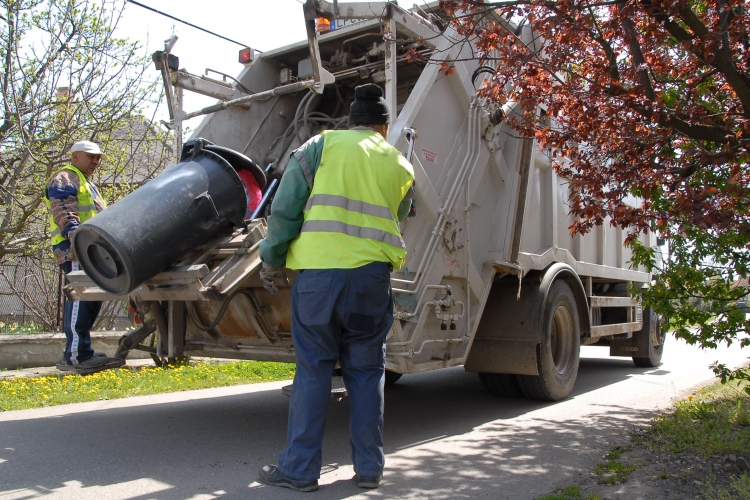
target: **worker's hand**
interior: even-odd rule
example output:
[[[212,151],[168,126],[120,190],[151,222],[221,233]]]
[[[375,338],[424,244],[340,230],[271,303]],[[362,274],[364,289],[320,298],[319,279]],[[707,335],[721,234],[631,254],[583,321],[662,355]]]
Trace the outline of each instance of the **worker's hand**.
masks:
[[[272,294],[278,293],[278,289],[274,283],[274,280],[281,280],[281,282],[284,286],[288,286],[289,282],[286,273],[286,269],[284,265],[275,267],[269,265],[263,262],[260,274],[261,280],[265,289]]]

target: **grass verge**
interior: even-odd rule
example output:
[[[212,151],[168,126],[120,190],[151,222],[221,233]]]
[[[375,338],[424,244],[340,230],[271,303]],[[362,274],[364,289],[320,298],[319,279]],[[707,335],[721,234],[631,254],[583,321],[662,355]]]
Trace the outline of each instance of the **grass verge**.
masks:
[[[630,444],[611,448],[602,462],[597,464],[591,477],[571,486],[556,489],[553,493],[536,500],[568,500],[596,498],[609,498],[614,492],[611,486],[616,485],[617,494],[625,498],[635,497],[662,498],[666,490],[681,494],[686,498],[700,498],[708,500],[750,499],[750,396],[747,390],[750,386],[749,382],[736,380],[726,384],[716,383],[699,390],[676,404],[672,411],[655,417],[648,428],[634,432],[630,437]],[[585,490],[589,496],[582,496]]]
[[[750,499],[750,476],[746,475],[742,475],[732,479],[728,487],[722,487],[712,488],[707,497],[713,500],[727,500]]]
[[[625,446],[614,446],[605,456],[606,461],[602,463],[598,463],[594,470],[594,474],[601,476],[600,483],[609,485],[620,484],[626,482],[629,475],[637,469],[639,464],[626,463],[621,460],[623,454],[632,450],[632,444]]]
[[[18,410],[51,406],[70,403],[113,399],[143,395],[225,386],[292,379],[295,372],[295,364],[267,362],[239,361],[227,363],[195,362],[188,365],[162,367],[146,367],[136,370],[125,368],[104,371],[85,376],[73,375],[57,375],[29,378],[18,377],[0,380],[0,411]]]
[[[571,485],[565,488],[557,488],[553,494],[538,498],[537,500],[576,500],[580,499],[587,500],[602,500],[602,497],[595,493],[591,493],[584,496],[580,486],[576,485]]]
[[[750,396],[744,391],[749,383],[743,381],[724,384],[714,384],[697,391],[686,399],[677,403],[673,412],[656,417],[650,432],[651,438],[647,444],[653,449],[663,449],[676,453],[688,450],[697,452],[706,457],[723,454],[736,453],[744,454],[750,452]]]
[[[637,465],[627,464],[619,460],[610,460],[598,464],[594,470],[596,475],[602,476],[601,483],[611,485],[620,484],[626,482],[629,475],[637,469]]]
[[[689,452],[698,454],[705,458],[739,455],[747,457],[750,452],[750,396],[747,391],[750,386],[747,381],[733,381],[725,384],[713,384],[697,391],[686,399],[677,403],[673,412],[657,417],[651,427],[646,445],[653,450],[678,454]],[[709,480],[702,493],[702,498],[715,500],[750,499],[750,476],[746,473],[731,476],[722,484],[715,484],[714,480]]]

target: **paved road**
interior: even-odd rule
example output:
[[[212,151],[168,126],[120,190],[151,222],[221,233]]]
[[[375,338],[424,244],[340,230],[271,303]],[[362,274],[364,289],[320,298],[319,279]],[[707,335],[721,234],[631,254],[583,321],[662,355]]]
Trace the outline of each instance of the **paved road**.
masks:
[[[337,499],[365,497],[451,499],[531,499],[586,473],[626,431],[712,377],[707,365],[718,358],[736,365],[746,360],[746,354],[735,348],[706,353],[670,339],[663,365],[657,369],[636,368],[628,359],[608,358],[603,348],[583,347],[579,378],[571,398],[558,403],[495,398],[486,394],[474,374],[465,373],[461,368],[404,377],[386,393],[386,477],[378,491],[359,490],[353,482],[347,435],[347,400],[330,406],[324,453],[325,466],[319,491],[308,495],[255,483],[258,467],[274,462],[285,441],[287,400],[280,391],[282,382],[62,406],[46,409],[0,413],[0,500],[45,499],[90,499],[94,500],[251,498],[256,499],[299,498]]]

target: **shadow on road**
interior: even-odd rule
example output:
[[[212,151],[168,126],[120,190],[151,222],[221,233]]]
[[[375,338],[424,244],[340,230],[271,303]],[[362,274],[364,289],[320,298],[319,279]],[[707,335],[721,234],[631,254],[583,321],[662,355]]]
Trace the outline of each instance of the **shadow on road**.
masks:
[[[127,499],[277,498],[300,495],[291,491],[254,484],[259,466],[275,461],[285,442],[288,399],[277,390],[230,396],[71,414],[55,417],[0,422],[0,500],[19,500],[38,497]],[[386,391],[386,479],[378,494],[391,498],[520,498],[509,492],[531,477],[543,476],[551,470],[575,472],[579,467],[576,457],[615,429],[628,429],[632,421],[649,417],[644,411],[609,406],[577,418],[565,418],[580,396],[649,371],[635,367],[628,359],[582,359],[575,391],[567,401],[554,403],[492,397],[485,392],[475,375],[456,368],[405,377]],[[326,475],[351,464],[348,437],[348,406],[345,400],[330,405],[323,454],[326,467],[321,482],[329,483],[316,494],[320,498],[345,498],[364,493],[349,480],[326,480]]]

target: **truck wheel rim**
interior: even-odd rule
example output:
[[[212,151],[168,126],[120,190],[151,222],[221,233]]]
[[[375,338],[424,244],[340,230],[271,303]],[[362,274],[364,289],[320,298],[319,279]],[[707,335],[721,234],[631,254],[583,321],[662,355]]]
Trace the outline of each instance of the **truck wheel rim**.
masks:
[[[567,372],[571,364],[574,339],[573,323],[571,315],[567,308],[563,306],[559,306],[555,311],[551,327],[551,340],[550,344],[552,357],[555,369],[558,373],[563,374]]]

